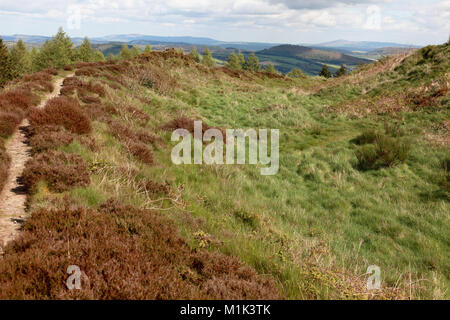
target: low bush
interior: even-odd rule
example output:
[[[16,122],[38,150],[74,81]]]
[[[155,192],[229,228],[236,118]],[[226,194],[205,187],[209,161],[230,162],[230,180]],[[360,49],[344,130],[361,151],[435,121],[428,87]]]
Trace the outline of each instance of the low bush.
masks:
[[[39,97],[32,93],[31,90],[27,90],[22,88],[17,88],[0,94],[0,108],[9,108],[13,107],[25,110],[29,108],[34,105],[38,104],[40,100]]]
[[[402,139],[390,137],[382,134],[375,135],[375,140],[371,143],[358,147],[355,153],[358,160],[358,168],[362,170],[369,170],[378,169],[382,167],[391,167],[405,162],[408,156],[410,148],[410,143]]]
[[[23,175],[23,182],[26,187],[32,189],[36,186],[38,182],[42,180],[46,182],[51,190],[58,192],[67,191],[69,188],[77,186],[89,186],[90,180],[88,166],[80,156],[73,154],[68,154],[61,152],[48,151],[37,155],[26,163]]]
[[[39,153],[47,150],[56,148],[60,146],[72,144],[75,136],[71,133],[66,131],[63,127],[55,125],[45,125],[38,128],[31,128],[29,143],[32,148],[33,153]]]
[[[273,280],[259,276],[252,268],[244,266],[237,259],[218,253],[210,253],[204,249],[192,250],[180,237],[173,223],[161,213],[122,205],[115,201],[109,201],[100,207],[99,211],[76,208],[67,203],[64,208],[52,210],[43,209],[33,213],[32,217],[24,224],[24,230],[18,239],[7,247],[0,268],[0,299],[105,299],[277,299],[279,296]],[[82,272],[81,290],[67,290],[66,281],[69,276],[66,272],[69,265],[77,265]]]
[[[154,156],[152,151],[144,144],[140,142],[136,142],[131,140],[127,142],[126,146],[130,153],[137,158],[143,162],[143,163],[151,165],[154,163]]]
[[[13,134],[18,125],[21,123],[23,116],[24,115],[19,112],[1,112],[0,110],[0,138],[6,138]]]
[[[60,97],[54,98],[48,101],[45,108],[41,109],[34,109],[30,111],[29,118],[30,123],[32,126],[55,125],[60,125],[71,132],[79,134],[85,134],[90,133],[92,129],[90,120],[82,110],[77,100],[72,98],[62,96]]]

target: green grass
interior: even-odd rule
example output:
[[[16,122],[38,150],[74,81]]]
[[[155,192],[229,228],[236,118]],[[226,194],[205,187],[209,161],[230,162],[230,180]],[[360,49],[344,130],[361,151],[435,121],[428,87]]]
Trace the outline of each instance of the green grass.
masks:
[[[223,74],[206,76],[193,69],[174,71],[179,81],[175,92],[167,96],[160,95],[150,89],[143,88],[134,93],[152,100],[152,105],[146,105],[121,91],[113,92],[110,101],[128,103],[147,112],[153,120],[141,127],[164,138],[167,148],[154,148],[156,160],[155,166],[147,166],[126,154],[118,141],[109,134],[105,124],[94,122],[94,135],[102,150],[92,153],[77,143],[65,147],[65,151],[78,153],[86,160],[103,166],[91,176],[91,187],[71,190],[71,196],[81,204],[96,207],[104,198],[115,197],[125,203],[143,207],[160,209],[177,222],[181,233],[195,247],[197,233],[201,231],[219,240],[210,244],[227,254],[236,256],[262,274],[269,274],[275,278],[284,297],[292,299],[313,298],[363,298],[353,284],[363,282],[367,266],[380,265],[383,286],[403,287],[411,298],[448,298],[450,255],[449,197],[442,186],[442,161],[450,157],[449,148],[428,143],[422,138],[431,125],[449,118],[448,110],[405,112],[390,115],[354,118],[328,110],[332,105],[361,96],[363,87],[370,85],[379,91],[368,94],[379,96],[389,88],[388,79],[393,79],[397,90],[405,89],[405,83],[397,81],[400,75],[388,73],[369,79],[372,83],[338,84],[315,93],[305,94],[313,88],[328,83],[320,79],[309,78],[287,82],[273,79],[247,81],[228,77]],[[206,121],[209,125],[224,128],[280,128],[280,170],[276,176],[261,176],[259,166],[245,165],[173,165],[170,159],[170,134],[158,128],[181,114]],[[383,131],[387,125],[393,128],[400,123],[403,137],[411,141],[411,148],[405,161],[392,166],[362,171],[358,166],[356,138],[368,130]],[[166,197],[154,196],[150,197],[139,191],[138,182],[145,177],[161,182],[169,180],[174,194]],[[140,127],[133,118],[126,121],[131,128]]]

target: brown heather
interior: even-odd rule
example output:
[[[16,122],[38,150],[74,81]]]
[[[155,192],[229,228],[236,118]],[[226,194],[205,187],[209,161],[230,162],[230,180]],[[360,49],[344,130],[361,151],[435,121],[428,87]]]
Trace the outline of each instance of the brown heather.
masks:
[[[31,129],[29,142],[32,148],[33,153],[39,153],[47,150],[56,148],[60,146],[67,145],[71,144],[75,137],[75,135],[65,130],[62,126],[54,125],[44,125],[36,128],[34,127]]]
[[[61,125],[66,129],[74,133],[81,134],[85,134],[90,133],[92,129],[90,121],[81,108],[77,100],[72,98],[62,96],[60,97],[54,98],[48,101],[44,109],[32,109],[29,114],[29,118],[31,126],[54,125]]]
[[[51,190],[58,192],[67,191],[69,188],[77,186],[89,186],[90,180],[88,166],[80,156],[73,154],[68,154],[61,152],[48,151],[39,154],[27,162],[25,168],[23,175],[23,182],[26,187],[32,189],[36,186],[38,182],[42,180],[46,182]]]
[[[241,264],[237,259],[218,253],[210,253],[204,250],[193,250],[180,238],[174,225],[160,213],[121,205],[114,201],[108,201],[97,211],[78,208],[67,205],[62,209],[36,211],[23,227],[24,231],[18,240],[6,248],[0,269],[0,299],[213,299],[275,299],[279,297],[273,281],[258,276],[254,270]],[[82,290],[68,290],[65,283],[68,276],[66,272],[69,265],[78,265],[82,272]]]
[[[137,142],[129,140],[126,144],[126,146],[129,152],[134,156],[143,162],[143,163],[151,165],[154,164],[154,157],[153,153],[147,146],[147,145],[141,142]]]

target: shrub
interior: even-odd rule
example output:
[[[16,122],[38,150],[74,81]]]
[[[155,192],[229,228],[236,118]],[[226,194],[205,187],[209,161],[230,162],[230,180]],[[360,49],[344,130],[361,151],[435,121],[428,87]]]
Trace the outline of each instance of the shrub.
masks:
[[[154,156],[152,151],[148,149],[148,147],[144,144],[140,142],[131,141],[131,140],[126,143],[127,148],[132,155],[136,157],[144,163],[147,164],[152,165],[154,162]]]
[[[64,145],[68,145],[72,143],[74,139],[74,135],[64,130],[64,128],[60,126],[52,125],[45,125],[38,128],[32,128],[31,132],[31,136],[29,140],[31,146],[34,153],[38,153]]]
[[[46,107],[42,109],[33,109],[29,115],[30,124],[34,126],[51,125],[60,125],[73,133],[84,134],[91,132],[92,127],[89,119],[82,110],[79,104],[75,99],[66,97],[57,97],[48,101]]]
[[[40,99],[29,90],[18,88],[11,90],[4,93],[0,94],[0,107],[10,107],[19,108],[25,110],[29,108],[34,105],[38,104]]]
[[[65,191],[72,187],[79,186],[89,186],[90,180],[88,166],[80,156],[73,154],[68,154],[61,152],[47,151],[49,152],[42,153],[31,159],[26,163],[23,175],[23,183],[28,188],[33,188],[41,179],[47,182],[50,189],[59,192]]]
[[[13,134],[17,126],[21,123],[23,116],[23,114],[15,112],[16,113],[8,112],[0,112],[0,137],[6,138]]]
[[[73,95],[77,87],[76,87],[72,85],[66,85],[68,86],[63,86],[60,91],[60,94],[65,96],[69,96]]]
[[[29,75],[25,75],[22,79],[26,82],[39,81],[39,80],[44,81],[51,81],[52,79],[52,77],[49,73],[41,71],[41,72],[34,73]]]
[[[237,259],[218,253],[210,253],[204,249],[192,250],[179,235],[173,223],[161,213],[122,205],[116,201],[111,200],[100,206],[99,211],[73,207],[68,201],[63,208],[51,210],[43,209],[35,212],[26,222],[19,238],[5,249],[5,254],[0,265],[0,299],[7,299],[13,297],[17,299],[275,299],[279,296],[273,280],[261,277],[252,269],[243,265]],[[81,290],[68,290],[66,286],[67,275],[66,270],[69,265],[78,265],[82,272]]]
[[[151,179],[148,178],[141,182],[141,186],[142,186],[146,193],[153,194],[168,194],[170,190],[169,183],[166,181],[164,184],[156,182]]]
[[[80,94],[80,92],[79,92],[78,96],[83,103],[90,104],[100,104],[101,102],[101,101],[98,97],[85,95],[86,94]]]
[[[365,130],[357,137],[353,140],[353,142],[359,145],[363,145],[372,143],[376,143],[375,142],[380,133],[375,130],[369,129],[370,130]]]
[[[389,137],[381,134],[376,136],[374,143],[364,145],[358,148],[355,152],[358,162],[358,167],[362,170],[378,169],[382,167],[391,167],[406,161],[410,148],[409,142],[396,138]]]

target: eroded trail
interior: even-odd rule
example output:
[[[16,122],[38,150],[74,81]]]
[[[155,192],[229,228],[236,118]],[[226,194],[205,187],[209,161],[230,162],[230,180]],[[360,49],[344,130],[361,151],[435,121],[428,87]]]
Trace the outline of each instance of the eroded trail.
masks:
[[[15,238],[19,230],[21,223],[27,218],[27,214],[25,210],[26,193],[20,180],[26,163],[31,157],[30,147],[28,146],[26,134],[29,123],[27,119],[24,119],[16,131],[6,145],[6,150],[11,159],[11,164],[8,173],[8,177],[4,188],[0,193],[0,254],[3,252],[1,246]],[[47,101],[55,97],[59,94],[64,78],[60,78],[55,82],[53,92],[48,94],[39,105],[38,108],[43,108]]]

